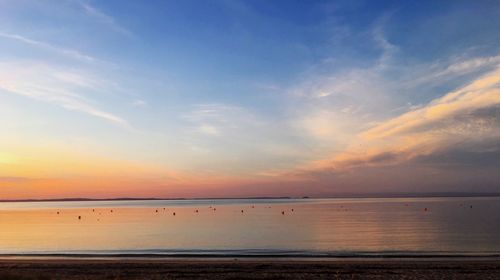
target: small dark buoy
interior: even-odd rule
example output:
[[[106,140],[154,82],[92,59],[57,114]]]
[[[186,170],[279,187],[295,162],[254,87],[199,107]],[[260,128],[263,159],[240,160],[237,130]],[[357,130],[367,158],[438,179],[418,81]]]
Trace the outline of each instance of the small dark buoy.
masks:
[[[95,209],[92,209],[92,212],[95,212]]]
[[[110,210],[111,213],[113,213],[113,210]]]
[[[292,207],[291,211],[293,212],[294,210]]]
[[[78,216],[78,219],[81,220],[81,216]]]
[[[175,214],[177,213],[173,212],[173,216],[177,215]]]
[[[470,205],[471,210],[472,209],[472,205]]]
[[[163,208],[163,210],[166,210],[166,208]]]
[[[157,208],[155,212],[158,213],[158,212]]]
[[[424,211],[428,211],[428,208],[424,208]]]
[[[283,215],[286,213],[283,211],[280,213]]]
[[[60,213],[58,210],[57,212],[58,216]]]
[[[216,211],[216,208],[213,208],[214,211]]]
[[[241,213],[245,212],[243,211],[245,210],[241,210]]]
[[[252,208],[256,208],[253,206],[252,204]]]
[[[195,212],[198,213],[199,212],[196,208]]]

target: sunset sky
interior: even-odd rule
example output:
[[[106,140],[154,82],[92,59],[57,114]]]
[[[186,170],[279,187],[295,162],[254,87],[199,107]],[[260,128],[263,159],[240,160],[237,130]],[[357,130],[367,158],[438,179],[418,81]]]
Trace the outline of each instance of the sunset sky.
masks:
[[[0,199],[83,197],[205,197],[302,196],[323,197],[341,194],[445,192],[500,192],[500,1],[228,1],[20,0],[0,0]]]

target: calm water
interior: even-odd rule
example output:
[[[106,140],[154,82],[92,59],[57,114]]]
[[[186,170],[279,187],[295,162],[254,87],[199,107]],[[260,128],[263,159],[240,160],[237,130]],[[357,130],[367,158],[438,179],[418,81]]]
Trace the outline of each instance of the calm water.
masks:
[[[134,201],[86,202],[0,203],[0,254],[51,253],[87,253],[91,254],[110,253],[217,254],[322,254],[340,255],[363,254],[424,254],[431,253],[454,254],[500,254],[500,198],[397,198],[383,199],[366,199],[230,200]]]

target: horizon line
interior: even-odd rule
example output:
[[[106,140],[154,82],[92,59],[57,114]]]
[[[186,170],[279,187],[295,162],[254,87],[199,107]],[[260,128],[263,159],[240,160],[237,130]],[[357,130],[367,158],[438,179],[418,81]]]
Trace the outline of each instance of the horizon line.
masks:
[[[500,192],[426,192],[422,193],[376,193],[360,194],[348,193],[338,194],[334,196],[268,196],[232,197],[176,197],[172,198],[150,197],[123,197],[101,198],[78,197],[56,198],[49,198],[39,199],[35,198],[31,199],[0,199],[0,203],[5,202],[67,202],[90,201],[142,201],[165,200],[208,200],[251,199],[324,199],[347,198],[404,198],[449,197],[500,197]]]

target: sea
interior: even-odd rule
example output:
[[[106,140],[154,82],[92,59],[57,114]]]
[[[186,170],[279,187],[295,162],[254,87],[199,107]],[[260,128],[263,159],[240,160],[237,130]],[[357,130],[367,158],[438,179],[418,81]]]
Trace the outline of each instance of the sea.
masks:
[[[0,202],[0,254],[6,256],[163,256],[198,257],[223,256],[340,257],[367,257],[500,256],[500,197],[435,197],[431,198],[340,198],[318,199],[257,199],[169,200],[93,201],[39,202]]]

